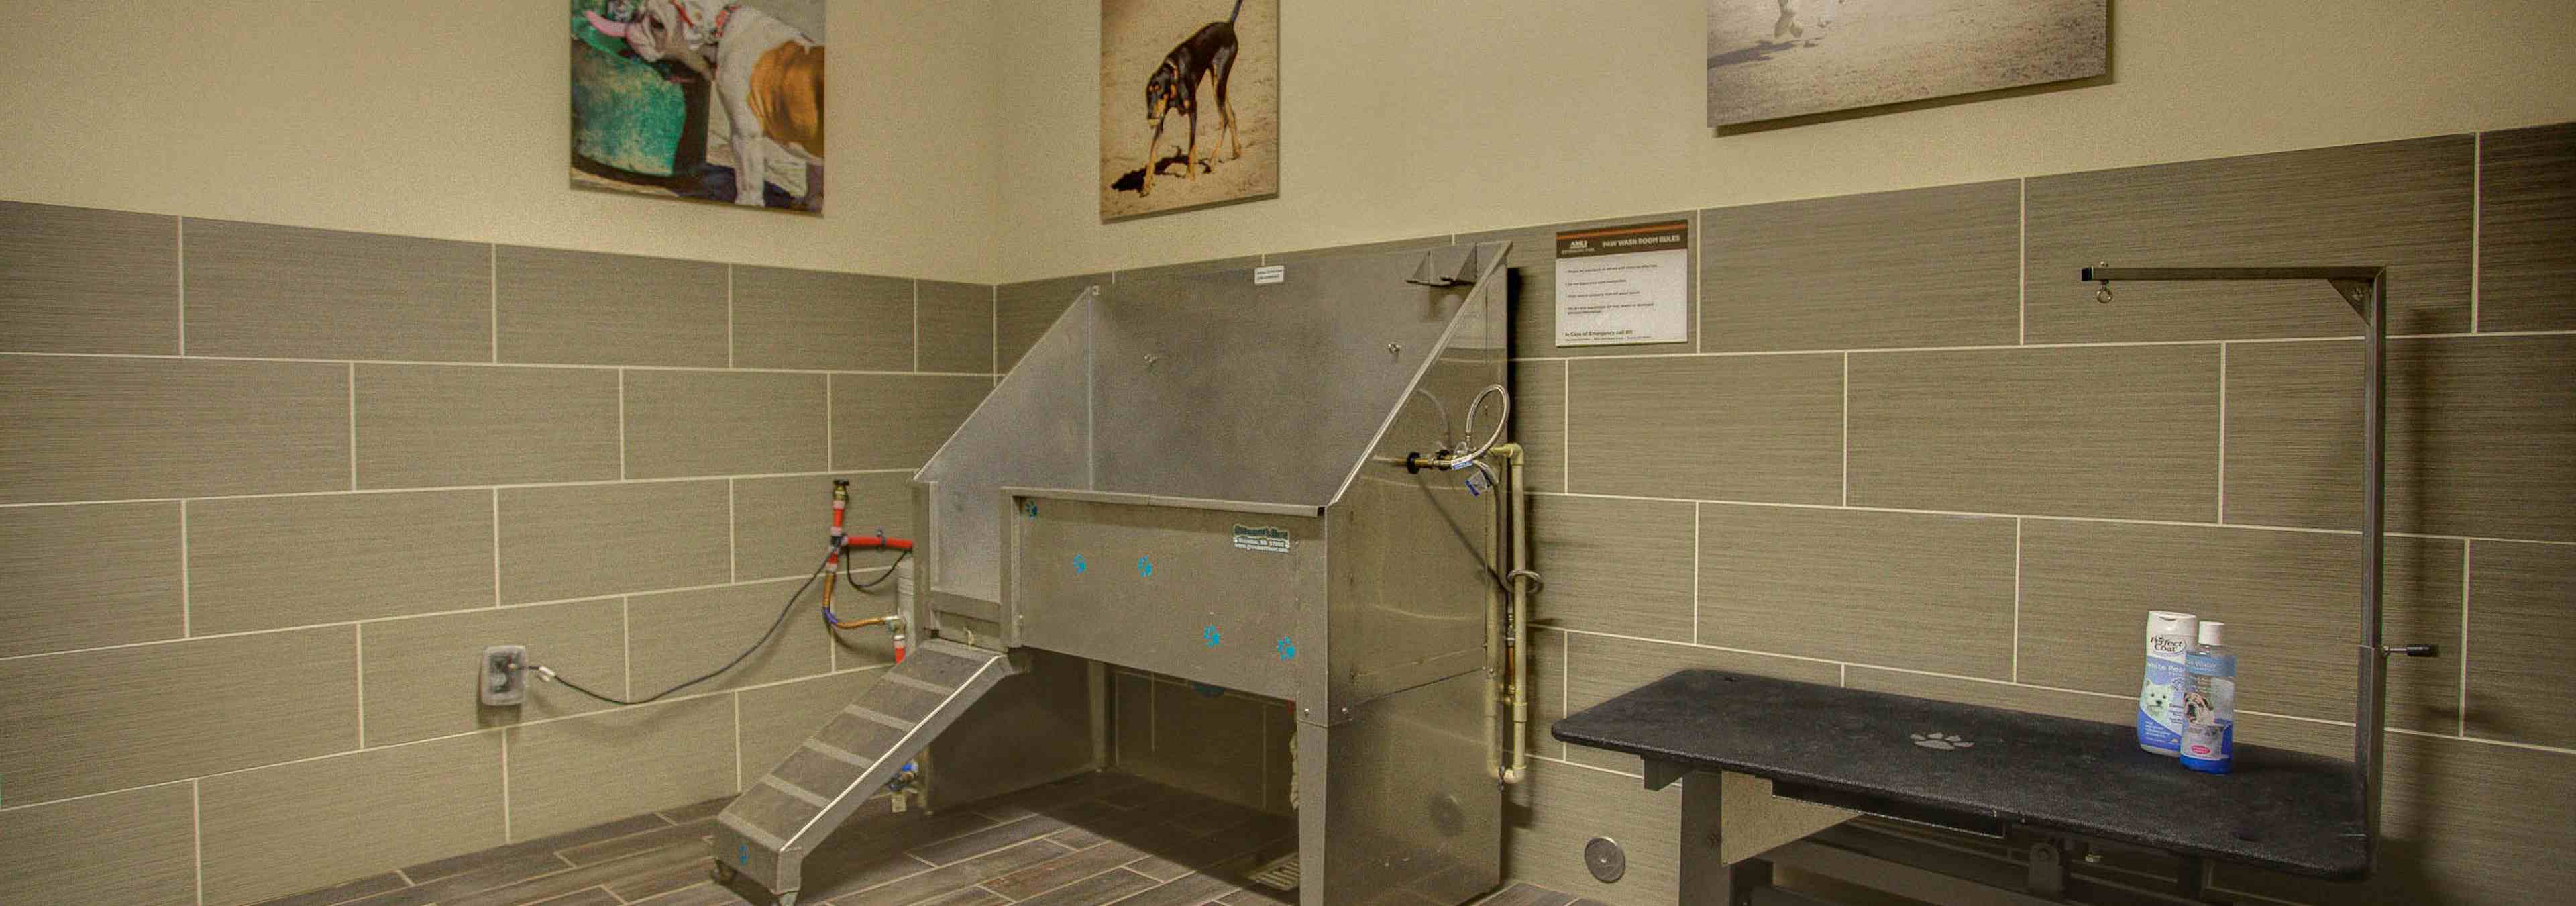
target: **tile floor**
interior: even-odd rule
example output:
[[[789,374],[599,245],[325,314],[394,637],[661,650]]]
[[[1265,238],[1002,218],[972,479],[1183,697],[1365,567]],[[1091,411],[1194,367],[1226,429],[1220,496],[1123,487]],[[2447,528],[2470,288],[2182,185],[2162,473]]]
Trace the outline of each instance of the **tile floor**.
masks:
[[[1101,774],[1070,780],[934,815],[876,812],[850,822],[807,861],[800,905],[1001,904],[1161,906],[1270,906],[1295,902],[1292,896],[1242,881],[1247,868],[1294,850],[1294,821],[1121,775]],[[272,901],[267,906],[740,906],[744,895],[709,880],[708,842],[715,815],[731,800],[721,799],[429,863]],[[1600,906],[1526,884],[1513,884],[1481,901],[1486,906]]]

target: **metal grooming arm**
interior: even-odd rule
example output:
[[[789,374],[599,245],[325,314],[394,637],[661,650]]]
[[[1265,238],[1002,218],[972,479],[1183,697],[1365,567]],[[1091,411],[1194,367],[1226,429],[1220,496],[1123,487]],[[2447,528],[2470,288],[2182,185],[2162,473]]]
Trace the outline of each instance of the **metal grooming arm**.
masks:
[[[2365,334],[2363,439],[2365,447],[2362,539],[2363,553],[2360,635],[2357,647],[2354,760],[2366,836],[2374,852],[2379,837],[2381,788],[2384,759],[2384,721],[2387,656],[2396,653],[2418,658],[2438,656],[2438,645],[2383,646],[2382,632],[2384,521],[2387,307],[2387,269],[2383,267],[2241,268],[2117,268],[2099,266],[2082,270],[2082,280],[2101,284],[2100,303],[2112,301],[2110,284],[2117,281],[2327,281],[2364,322]]]

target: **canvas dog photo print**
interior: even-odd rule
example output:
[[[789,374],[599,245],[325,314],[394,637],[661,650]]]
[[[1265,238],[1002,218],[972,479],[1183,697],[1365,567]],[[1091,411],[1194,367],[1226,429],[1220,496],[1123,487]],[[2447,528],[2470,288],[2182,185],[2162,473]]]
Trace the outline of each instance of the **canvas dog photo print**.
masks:
[[[1279,188],[1279,0],[1101,0],[1100,200],[1102,220],[1107,221],[1277,196]]]
[[[826,0],[570,0],[571,182],[572,186],[821,214],[824,209]]]
[[[2107,0],[1708,0],[1707,121],[1711,128],[2105,75],[2108,70]]]

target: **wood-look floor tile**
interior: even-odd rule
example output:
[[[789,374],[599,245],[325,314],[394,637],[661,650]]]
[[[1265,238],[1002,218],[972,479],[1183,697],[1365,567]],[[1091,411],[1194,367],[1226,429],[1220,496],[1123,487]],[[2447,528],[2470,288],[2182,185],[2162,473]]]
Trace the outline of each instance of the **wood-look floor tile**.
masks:
[[[971,887],[991,879],[1063,856],[1070,850],[1045,840],[1034,840],[985,854],[966,861],[926,870],[891,882],[868,888],[834,901],[837,906],[892,906],[914,903],[922,899]]]
[[[410,886],[399,873],[387,872],[314,890],[260,902],[257,906],[334,906],[392,890],[397,890]]]
[[[1016,901],[1027,906],[1094,906],[1110,903],[1155,886],[1156,882],[1140,874],[1122,869],[1115,869],[1096,874],[1046,892]]]
[[[683,865],[706,866],[709,860],[708,848],[695,840],[611,861],[554,872],[473,894],[438,900],[439,906],[521,906],[621,879],[653,873]]]
[[[417,885],[532,856],[545,856],[550,859],[555,851],[577,848],[586,844],[670,826],[669,822],[655,815],[640,815],[472,853],[405,867],[401,873]]]

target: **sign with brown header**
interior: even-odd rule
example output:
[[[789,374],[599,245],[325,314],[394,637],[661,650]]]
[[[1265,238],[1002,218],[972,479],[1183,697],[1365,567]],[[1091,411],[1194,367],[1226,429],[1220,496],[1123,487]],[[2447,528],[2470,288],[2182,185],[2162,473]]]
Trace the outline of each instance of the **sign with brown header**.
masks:
[[[1689,342],[1690,335],[1690,240],[1687,220],[1563,231],[1556,234],[1556,346],[1574,346]]]

